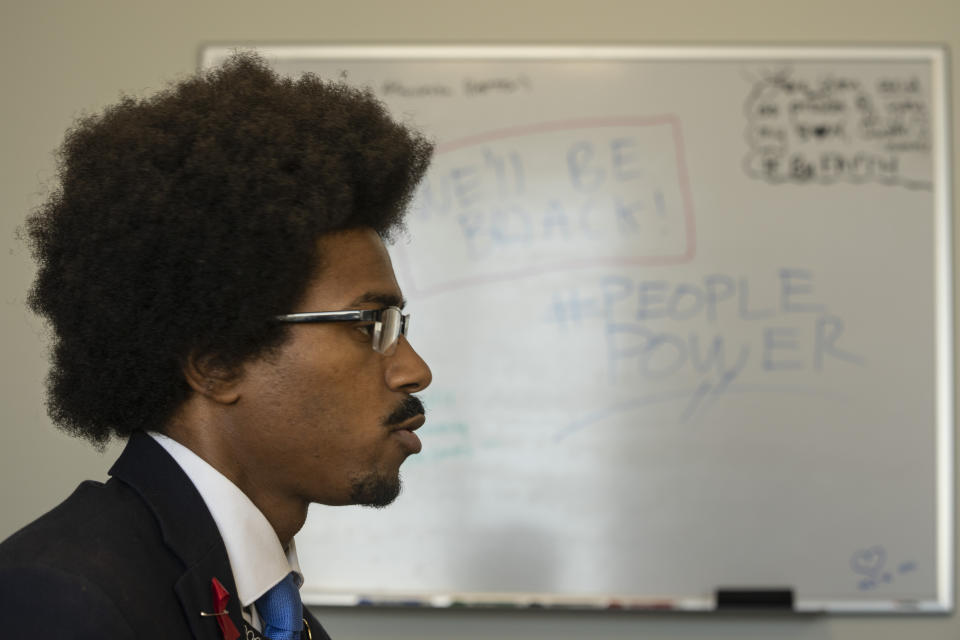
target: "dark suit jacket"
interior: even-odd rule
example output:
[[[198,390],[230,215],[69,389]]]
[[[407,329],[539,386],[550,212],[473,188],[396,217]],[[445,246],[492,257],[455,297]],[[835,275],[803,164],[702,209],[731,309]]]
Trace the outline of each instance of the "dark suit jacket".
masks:
[[[225,547],[215,523],[195,487],[178,465],[160,445],[143,432],[135,432],[109,473],[113,477],[106,483],[84,481],[66,501],[0,544],[0,618],[7,638],[44,637],[74,639],[125,638],[223,640],[215,617],[201,617],[200,612],[214,613],[212,579],[216,577],[232,596],[226,606],[242,640],[245,636],[237,592]],[[315,640],[328,640],[327,634],[308,610],[303,608]]]

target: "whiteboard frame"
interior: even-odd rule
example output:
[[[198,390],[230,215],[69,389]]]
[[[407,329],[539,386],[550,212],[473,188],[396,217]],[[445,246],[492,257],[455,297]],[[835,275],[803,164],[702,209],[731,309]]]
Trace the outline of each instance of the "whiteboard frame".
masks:
[[[948,53],[945,46],[642,46],[447,45],[267,45],[251,44],[210,44],[200,47],[198,65],[202,70],[215,65],[237,50],[254,50],[271,62],[301,59],[352,60],[653,60],[661,61],[771,59],[815,61],[925,61],[931,63],[931,85],[935,231],[935,260],[936,437],[937,597],[933,600],[796,600],[793,611],[811,613],[913,613],[946,614],[954,611],[955,489],[955,421],[953,259],[951,136],[949,112]],[[608,608],[611,600],[540,596],[526,601],[515,594],[464,594],[429,598],[418,604],[434,607],[449,607],[455,602],[487,607],[506,602],[514,606],[542,606],[566,608]],[[630,608],[640,610],[716,611],[714,598],[674,598],[632,602]],[[360,598],[336,598],[311,604],[339,606],[360,604]],[[388,606],[400,603],[383,602]]]

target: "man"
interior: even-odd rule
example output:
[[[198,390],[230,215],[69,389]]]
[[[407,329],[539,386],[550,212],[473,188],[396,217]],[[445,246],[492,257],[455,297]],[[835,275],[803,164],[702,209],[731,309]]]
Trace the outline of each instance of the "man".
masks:
[[[55,424],[100,446],[112,436],[129,439],[106,484],[85,482],[59,506],[0,544],[0,614],[10,637],[107,638],[324,638],[328,635],[300,601],[295,534],[304,524],[309,503],[387,505],[399,494],[399,465],[421,445],[414,431],[424,422],[424,407],[414,395],[431,383],[430,370],[406,341],[402,297],[382,240],[401,225],[406,204],[429,163],[431,145],[392,119],[369,93],[307,75],[296,81],[281,79],[252,54],[238,54],[220,68],[188,79],[146,100],[125,99],[99,115],[83,119],[68,134],[60,155],[60,187],[28,220],[27,227],[39,268],[29,305],[49,320],[55,337],[48,406]]]

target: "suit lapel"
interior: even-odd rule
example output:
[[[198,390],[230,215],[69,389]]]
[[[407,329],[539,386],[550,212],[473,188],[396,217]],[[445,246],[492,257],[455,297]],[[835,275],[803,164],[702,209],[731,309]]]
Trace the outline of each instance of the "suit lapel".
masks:
[[[113,476],[135,490],[153,512],[159,524],[165,543],[188,567],[205,558],[212,547],[223,544],[218,529],[202,498],[187,475],[159,443],[143,432],[136,431],[131,435],[126,447],[109,472]]]
[[[224,640],[215,616],[200,616],[201,612],[216,613],[212,581],[216,577],[231,596],[226,606],[230,618],[237,630],[243,630],[241,607],[225,547],[216,525],[203,500],[191,481],[164,448],[147,434],[137,431],[131,435],[126,448],[110,470],[110,474],[135,490],[154,513],[166,544],[184,563],[186,570],[174,586],[190,628],[197,640]]]
[[[174,586],[193,634],[199,640],[225,640],[216,616],[203,616],[202,613],[219,613],[214,601],[213,578],[217,579],[230,595],[225,607],[234,628],[243,636],[244,623],[241,610],[242,606],[238,598],[232,572],[228,563],[225,549],[221,543],[218,547],[212,548],[207,555],[189,569]]]
[[[110,474],[135,490],[154,513],[166,544],[184,563],[186,570],[174,587],[191,630],[197,640],[224,640],[215,616],[200,616],[201,612],[216,613],[212,582],[215,577],[231,596],[226,605],[229,617],[240,634],[239,640],[245,640],[245,627],[233,575],[222,537],[200,494],[178,464],[151,436],[136,430],[130,437],[126,448],[110,470]],[[304,615],[311,629],[313,640],[331,640],[322,626],[305,606]]]
[[[303,611],[306,621],[310,628],[312,636],[312,640],[330,640],[330,636],[326,632],[320,623],[310,611],[306,605],[304,605]],[[307,638],[306,633],[302,634],[302,638]]]

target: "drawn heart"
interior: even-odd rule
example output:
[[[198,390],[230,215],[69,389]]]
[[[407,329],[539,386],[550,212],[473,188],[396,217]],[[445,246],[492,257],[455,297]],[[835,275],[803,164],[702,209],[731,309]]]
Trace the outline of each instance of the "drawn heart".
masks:
[[[851,559],[851,566],[855,572],[869,577],[875,579],[882,570],[885,564],[886,557],[886,553],[883,547],[879,546],[875,546],[870,548],[856,552]]]

